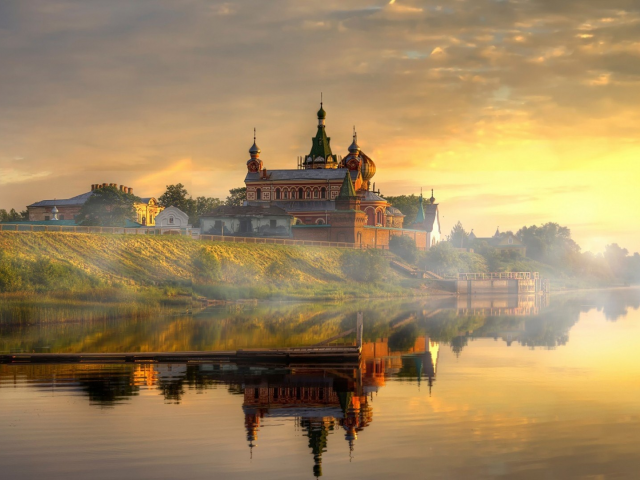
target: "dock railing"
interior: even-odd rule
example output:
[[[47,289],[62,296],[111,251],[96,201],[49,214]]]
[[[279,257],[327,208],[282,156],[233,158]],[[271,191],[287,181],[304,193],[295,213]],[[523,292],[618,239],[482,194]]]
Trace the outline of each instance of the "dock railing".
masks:
[[[488,273],[458,273],[458,280],[464,281],[483,280],[535,280],[539,279],[539,272],[492,272]]]

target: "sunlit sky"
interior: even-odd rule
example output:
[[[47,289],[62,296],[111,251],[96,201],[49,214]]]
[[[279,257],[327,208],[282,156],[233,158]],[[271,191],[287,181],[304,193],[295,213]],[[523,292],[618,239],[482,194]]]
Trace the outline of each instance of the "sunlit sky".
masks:
[[[556,0],[358,1],[244,0],[225,3],[207,0],[110,0],[1,0],[0,15],[0,208],[24,209],[26,205],[46,198],[67,198],[87,191],[91,183],[114,183],[130,185],[138,195],[159,196],[167,184],[183,182],[193,195],[225,197],[229,188],[242,185],[254,126],[266,168],[295,168],[297,156],[308,153],[315,130],[320,91],[324,93],[328,129],[334,152],[345,155],[355,123],[361,148],[377,162],[376,187],[389,196],[435,189],[445,234],[457,220],[480,236],[553,220],[569,227],[584,250],[601,251],[607,243],[617,242],[633,251],[640,250],[638,184],[640,180],[640,3],[636,0]]]

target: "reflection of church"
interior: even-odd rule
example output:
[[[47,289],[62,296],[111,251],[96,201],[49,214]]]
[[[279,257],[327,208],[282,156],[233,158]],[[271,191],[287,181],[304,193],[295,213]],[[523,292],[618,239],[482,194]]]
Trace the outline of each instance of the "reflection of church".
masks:
[[[243,408],[248,442],[251,449],[257,445],[259,427],[264,418],[294,417],[307,438],[314,457],[313,473],[317,477],[322,476],[322,454],[326,451],[329,433],[342,429],[350,452],[352,452],[359,433],[372,421],[372,409],[358,369],[330,372],[319,370],[294,371],[278,379],[259,377],[254,383],[245,383]]]

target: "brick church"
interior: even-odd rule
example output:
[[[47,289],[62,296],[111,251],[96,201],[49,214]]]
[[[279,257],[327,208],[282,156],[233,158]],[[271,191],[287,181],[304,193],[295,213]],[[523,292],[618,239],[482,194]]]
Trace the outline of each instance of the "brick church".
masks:
[[[298,158],[297,167],[293,169],[269,169],[267,164],[260,158],[261,151],[255,140],[249,151],[251,157],[247,162],[247,171],[245,183],[247,189],[245,207],[278,207],[293,217],[293,238],[300,239],[363,244],[374,247],[386,246],[393,235],[404,235],[414,238],[418,247],[424,249],[439,242],[441,237],[438,207],[433,196],[427,200],[420,197],[416,222],[405,228],[403,214],[380,195],[372,181],[376,171],[376,163],[359,147],[355,130],[346,156],[340,157],[332,152],[331,138],[327,136],[325,121],[327,115],[321,103],[321,107],[317,114],[318,121],[317,130],[309,153]]]

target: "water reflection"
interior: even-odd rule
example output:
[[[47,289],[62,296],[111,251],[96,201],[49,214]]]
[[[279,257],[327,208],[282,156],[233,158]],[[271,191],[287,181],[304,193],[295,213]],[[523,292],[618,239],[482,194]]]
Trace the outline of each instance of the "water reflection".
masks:
[[[11,460],[27,445],[35,445],[47,459],[73,454],[88,441],[92,452],[106,450],[107,474],[133,479],[131,468],[140,460],[149,477],[169,479],[174,472],[165,472],[164,442],[169,442],[184,470],[209,462],[210,470],[197,478],[219,474],[220,478],[261,475],[265,478],[351,477],[388,478],[390,469],[407,475],[430,468],[436,478],[493,478],[503,474],[532,479],[577,468],[582,474],[631,472],[637,464],[628,439],[637,438],[640,428],[637,406],[637,361],[634,338],[638,322],[619,320],[624,313],[639,308],[640,291],[620,291],[558,295],[548,304],[504,303],[504,299],[479,299],[473,304],[453,298],[430,301],[411,301],[333,306],[290,305],[262,307],[243,312],[219,310],[188,318],[159,318],[140,328],[176,345],[239,345],[280,341],[278,326],[309,343],[351,325],[358,308],[365,312],[365,338],[360,365],[323,367],[304,365],[280,367],[226,363],[85,365],[0,365],[0,426],[8,432],[0,458],[14,478],[37,478],[17,474],[26,464]],[[87,477],[96,459],[85,452],[77,460]],[[61,339],[57,345],[99,344],[94,338]],[[59,478],[84,478],[65,471],[61,460]],[[141,441],[156,445],[140,458]],[[132,323],[112,338],[126,338]],[[35,460],[35,464],[49,470],[46,460]],[[77,437],[95,429],[101,435]],[[124,448],[132,450],[130,456],[118,457]],[[594,359],[594,347],[603,354]],[[302,457],[303,464],[288,465]],[[108,338],[109,330],[96,330]],[[355,468],[347,470],[351,457]]]
[[[415,342],[418,336],[424,335],[438,342],[449,344],[458,355],[475,338],[501,339],[509,345],[516,343],[527,346],[553,348],[569,342],[569,331],[582,313],[594,309],[603,311],[607,319],[613,321],[640,306],[640,289],[615,290],[564,294],[551,297],[531,296],[479,297],[448,297],[435,299],[370,301],[365,303],[356,301],[343,304],[291,304],[271,303],[255,306],[211,308],[193,315],[160,315],[148,318],[126,317],[115,320],[94,320],[95,306],[86,320],[68,322],[56,314],[53,321],[28,324],[0,323],[0,352],[131,352],[207,350],[211,351],[312,345],[352,328],[358,311],[363,311],[365,320],[364,339],[373,342],[386,337],[392,346],[402,350]],[[340,341],[353,344],[354,335]]]

